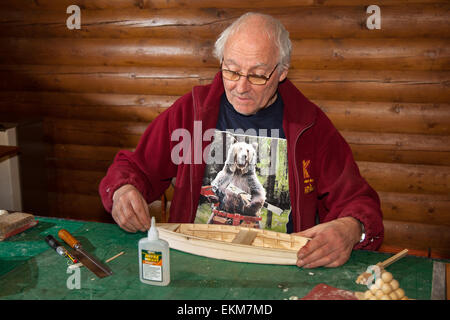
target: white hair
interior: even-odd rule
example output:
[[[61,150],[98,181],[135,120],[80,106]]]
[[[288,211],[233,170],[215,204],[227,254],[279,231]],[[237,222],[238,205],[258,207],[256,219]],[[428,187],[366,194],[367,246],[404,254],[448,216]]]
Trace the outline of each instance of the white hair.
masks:
[[[223,58],[223,54],[226,43],[229,37],[237,32],[240,28],[250,17],[257,16],[264,19],[265,25],[262,31],[266,32],[269,39],[274,39],[276,47],[279,49],[278,63],[282,66],[282,69],[288,69],[290,65],[290,62],[292,46],[291,42],[289,38],[289,33],[280,21],[272,17],[272,16],[259,13],[249,12],[240,17],[222,32],[216,41],[213,53],[216,58],[221,62]]]

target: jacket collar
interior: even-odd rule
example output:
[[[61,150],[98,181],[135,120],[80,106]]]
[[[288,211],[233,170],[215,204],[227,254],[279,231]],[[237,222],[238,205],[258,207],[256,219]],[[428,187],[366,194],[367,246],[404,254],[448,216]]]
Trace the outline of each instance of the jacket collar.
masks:
[[[217,123],[218,116],[220,107],[220,99],[224,92],[224,88],[223,83],[221,72],[217,72],[211,84],[204,86],[196,86],[193,88],[194,110],[194,120],[201,120],[203,125],[203,129],[215,128]]]
[[[287,79],[279,84],[278,91],[282,98],[284,104],[283,127],[287,138],[294,137],[300,132],[314,123],[317,115],[317,106],[307,99],[294,85],[290,80]],[[197,86],[193,88],[193,92],[195,119],[203,121],[203,129],[215,128],[219,112],[220,100],[224,92],[223,82],[221,72],[217,72],[211,84],[204,86]]]
[[[290,80],[286,79],[278,86],[278,91],[282,98],[284,104],[283,127],[287,138],[294,137],[305,129],[314,124],[317,116],[317,106],[305,97],[295,86]]]

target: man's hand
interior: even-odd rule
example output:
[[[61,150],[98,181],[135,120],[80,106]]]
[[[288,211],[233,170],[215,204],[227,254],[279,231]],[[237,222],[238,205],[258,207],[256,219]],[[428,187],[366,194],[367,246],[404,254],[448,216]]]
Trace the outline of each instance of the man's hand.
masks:
[[[295,234],[313,239],[298,251],[297,266],[307,268],[315,268],[320,266],[331,267],[337,267],[343,265],[349,258],[354,245],[359,242],[362,233],[362,229],[359,221],[351,217],[344,217],[326,223],[320,224],[301,232]]]
[[[144,231],[148,230],[151,225],[148,205],[141,194],[133,185],[127,184],[117,189],[113,196],[112,217],[120,227],[129,232]]]

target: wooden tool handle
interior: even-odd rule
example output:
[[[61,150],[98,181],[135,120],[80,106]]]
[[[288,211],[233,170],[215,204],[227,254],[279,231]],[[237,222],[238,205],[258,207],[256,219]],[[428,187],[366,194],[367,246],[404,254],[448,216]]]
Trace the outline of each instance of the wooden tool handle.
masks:
[[[70,234],[67,230],[63,229],[61,229],[58,233],[59,238],[60,238],[67,243],[70,247],[75,248],[76,245],[79,244],[79,241]]]
[[[402,258],[407,255],[408,251],[408,249],[405,249],[395,255],[382,262],[381,261],[382,268],[384,268],[388,266]]]

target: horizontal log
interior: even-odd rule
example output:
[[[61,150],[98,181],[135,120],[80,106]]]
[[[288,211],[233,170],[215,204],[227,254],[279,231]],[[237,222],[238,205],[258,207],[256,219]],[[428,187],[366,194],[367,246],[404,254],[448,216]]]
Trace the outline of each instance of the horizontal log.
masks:
[[[209,40],[195,41],[188,39],[65,39],[61,38],[53,39],[44,39],[8,38],[1,38],[0,59],[6,64],[38,64],[47,65],[120,66],[145,66],[168,67],[183,67],[187,66],[194,67],[214,67],[219,68],[220,64],[212,55],[212,44]]]
[[[380,199],[384,219],[391,220],[441,225],[450,226],[450,199],[449,195],[427,194],[399,193],[392,192],[378,192]],[[53,152],[49,153],[47,162],[49,167],[74,172],[88,171],[106,172],[114,157],[120,149],[115,147],[103,147],[80,145],[65,145],[57,144],[54,148]],[[75,187],[83,193],[90,189],[89,185],[85,191],[82,187]],[[94,172],[94,179],[98,179],[98,173]],[[77,184],[78,178],[71,182]],[[97,192],[95,188],[93,192]]]
[[[44,116],[62,118],[93,120],[101,119],[105,120],[122,121],[151,122],[160,113],[172,104],[179,96],[107,94],[86,93],[42,92],[5,92],[0,92],[0,112],[13,112],[19,116],[27,117],[34,116]],[[450,135],[450,104],[426,103],[403,103],[381,102],[313,100],[325,112],[339,130],[356,131],[402,133],[436,135]]]
[[[448,142],[450,140],[448,136],[435,136],[379,133],[375,134],[366,132],[356,132],[342,131],[343,136],[350,145],[357,161],[382,162],[450,166],[450,148]],[[46,119],[46,138],[52,142],[95,145],[135,147],[138,141],[148,125],[147,123],[135,122],[70,120],[56,119]],[[122,145],[127,140],[130,144]],[[102,142],[106,140],[108,144],[102,144]],[[71,140],[66,141],[67,137]]]
[[[119,150],[123,150],[119,147],[99,146],[86,145],[64,144],[54,144],[49,149],[47,153],[47,157],[52,158],[62,158],[80,160],[112,161]]]
[[[50,211],[48,212],[39,213],[39,215],[73,219],[89,221],[95,221],[109,223],[114,223],[110,213],[106,212],[103,207],[100,196],[87,195],[72,193],[65,193],[49,192],[49,203]]]
[[[65,170],[56,169],[51,176],[48,182],[50,194],[56,194],[57,203],[52,206],[59,208],[62,212],[63,217],[67,217],[86,220],[95,220],[99,219],[103,222],[112,222],[109,215],[105,215],[98,192],[98,185],[100,180],[104,177],[105,173],[102,172]],[[70,198],[87,199],[92,207],[82,209],[76,206],[78,210],[74,211],[67,207],[66,199],[72,199]],[[158,214],[160,220],[161,210],[161,203],[154,202],[149,205],[150,212],[153,215]],[[88,212],[91,218],[85,219]]]
[[[52,144],[47,151],[46,163],[47,167],[52,168],[70,170],[78,170],[91,171],[106,172],[109,167],[112,163],[116,155],[119,150],[123,150],[126,148],[116,147],[68,144]],[[127,149],[133,151],[134,148]]]
[[[60,92],[97,93],[146,94],[181,95],[191,91],[193,86],[210,83],[218,69],[192,69],[186,68],[178,69],[139,67],[99,67],[93,66],[88,69],[83,66],[55,66],[51,68],[44,66],[11,66],[1,65],[0,70],[0,90],[53,91]]]
[[[50,171],[48,182],[48,191],[64,194],[75,194],[97,196],[99,195],[99,187],[100,181],[106,176],[106,171],[92,171],[70,170],[57,168]]]
[[[74,106],[86,107],[109,106],[136,106],[162,108],[169,107],[179,96],[150,95],[120,94],[108,93],[104,94],[100,93],[81,93],[59,92],[33,91],[22,91],[18,92],[10,91],[0,91],[0,103],[8,104],[8,103],[28,105],[28,104],[44,106],[50,104],[60,106]]]
[[[22,37],[45,38],[51,37],[82,38],[181,38],[216,39],[221,32],[243,13],[255,10],[255,6],[244,8],[233,8],[228,4],[224,6],[194,7],[190,2],[189,7],[145,10],[137,8],[125,8],[121,10],[111,7],[104,10],[81,9],[81,30],[69,30],[66,25],[67,17],[66,6],[60,9],[52,8],[42,8],[31,10],[21,7],[15,10],[8,10],[0,19],[0,37]],[[388,6],[383,3],[382,12],[382,27],[378,30],[369,30],[366,26],[366,19],[370,15],[366,14],[367,2],[350,6],[297,6],[295,1],[292,7],[281,6],[277,8],[262,8],[257,11],[269,14],[279,19],[289,32],[292,39],[321,38],[410,38],[430,37],[443,38],[449,37],[448,17],[449,3],[417,4],[408,2],[408,6],[401,5]]]
[[[448,136],[387,133],[355,132],[342,129],[341,133],[348,143],[356,146],[359,145],[373,146],[375,148],[378,146],[388,149],[390,148],[394,151],[432,151],[446,153],[450,151],[449,139]],[[115,134],[118,136],[126,134],[137,135],[142,135],[149,124],[145,122],[119,121],[91,120],[47,118],[45,122],[47,128],[54,128],[57,132],[58,130],[83,131]]]
[[[407,164],[384,163],[357,161],[361,174],[376,191],[405,193],[432,194],[447,195],[450,188],[450,166],[411,165]]]
[[[382,162],[391,163],[407,164],[428,165],[450,165],[450,152],[449,152],[414,150],[396,150],[395,146],[384,146],[362,145],[358,145],[350,144],[354,157],[358,161]]]
[[[297,9],[281,8],[264,12],[277,18],[283,23],[293,39],[318,38],[396,38],[447,37],[449,31],[437,30],[443,28],[448,30],[448,22],[447,18],[449,9],[448,4],[414,4],[409,2],[407,6],[403,3],[397,6],[389,6],[382,3],[381,14],[382,19],[381,28],[375,31],[367,28],[367,19],[369,15],[365,12],[369,4],[365,3],[361,5],[355,4],[351,7],[335,6],[326,8],[318,6]]]
[[[116,121],[108,123],[104,121],[102,129],[90,127],[89,122],[80,121],[75,123],[71,123],[60,119],[45,119],[44,126],[44,137],[47,142],[54,144],[76,144],[98,146],[107,146],[131,149],[136,147],[139,141],[141,136],[148,124],[140,123],[123,123]],[[99,125],[99,122],[91,121],[90,125]],[[118,130],[114,133],[114,127]],[[123,130],[126,132],[119,134]]]
[[[364,132],[343,131],[342,134],[351,147],[356,160],[361,161],[402,163],[413,164],[445,165],[450,166],[450,136],[413,135],[409,134],[376,133]]]
[[[442,225],[450,227],[450,197],[447,195],[428,195],[400,193],[379,192],[384,220],[393,220],[407,222],[413,222],[436,225]],[[105,175],[106,169],[98,171],[93,171],[89,168],[84,167],[82,162],[77,168],[58,168],[50,170],[48,185],[51,191],[96,195],[100,181]],[[55,161],[63,164],[66,159]]]
[[[379,162],[413,164],[438,165],[448,166],[450,163],[450,151],[448,147],[449,136],[443,136],[397,135],[381,134],[376,135],[362,132],[344,132],[344,137],[350,145],[355,159],[359,161]],[[51,125],[46,131],[48,141],[54,142],[80,144],[88,144],[92,145],[97,144],[102,146],[104,142],[106,146],[132,147],[136,146],[141,134],[136,133],[144,129],[145,125],[138,124],[139,128],[135,134],[130,134],[129,129],[134,125],[127,122],[125,132],[121,132],[120,124],[116,127],[117,131],[115,133],[113,128],[103,130],[99,132],[95,130],[83,129],[83,124],[79,127],[76,125]],[[101,127],[102,125],[98,123],[95,125]],[[429,145],[425,145],[428,141]]]
[[[71,144],[93,145],[94,146],[98,145],[102,146],[119,147],[123,149],[131,149],[136,147],[139,142],[141,135],[136,135],[124,134],[119,136],[115,134],[98,132],[78,131],[67,129],[56,129],[53,127],[45,129],[45,140],[50,143]]]
[[[100,182],[105,175],[106,175],[106,171],[90,171],[58,169],[49,170],[48,189],[52,192],[69,193],[93,195],[97,195]]]
[[[373,70],[433,70],[442,71],[450,69],[450,51],[448,47],[448,41],[445,39],[385,39],[316,39],[294,40],[291,59],[291,64],[293,69],[323,69],[327,70],[331,69],[338,70],[350,69]]]
[[[54,118],[45,118],[44,123],[45,127],[50,128],[54,130],[66,130],[83,132],[98,133],[104,133],[117,135],[117,136],[125,134],[132,135],[142,135],[148,126],[148,123],[136,122],[110,121],[96,120],[70,120]]]
[[[120,148],[68,145],[55,145],[53,152],[49,154],[50,158],[55,158],[51,162],[53,167],[59,168],[54,174],[53,189],[60,191],[84,193],[94,195],[97,193],[97,189],[98,183],[103,176],[109,164],[105,160],[112,159]],[[384,219],[391,220],[415,222],[450,226],[450,199],[447,195],[425,194],[427,195],[416,194],[379,192]],[[92,169],[92,163],[105,163],[102,167]],[[71,162],[71,166],[66,165]]]
[[[70,170],[76,170],[97,171],[101,171],[106,172],[110,165],[112,164],[114,157],[110,158],[112,159],[106,160],[85,159],[69,158],[47,158],[45,162],[46,162],[46,167],[49,168],[61,169]]]
[[[342,101],[315,101],[325,112],[339,130],[364,131],[379,133],[385,132],[436,135],[450,135],[450,105],[446,104],[406,104],[384,103],[370,103],[365,102],[353,103]],[[136,106],[137,105],[111,106],[97,105],[89,106],[76,104],[78,97],[68,98],[74,104],[60,105],[50,100],[42,100],[36,103],[16,103],[14,97],[0,102],[0,112],[11,112],[11,106],[14,106],[13,112],[24,117],[43,116],[62,118],[93,120],[99,119],[117,121],[151,122],[173,102],[176,98],[162,101],[156,95],[153,103],[148,96],[148,104]]]
[[[450,226],[450,196],[446,195],[426,194],[427,195],[400,193],[378,192],[380,198],[383,215],[383,219],[407,222],[413,222],[426,224]]]
[[[448,78],[444,79],[445,72],[393,71],[388,71],[389,75],[385,74],[383,76],[384,71],[367,71],[353,70],[349,72],[342,71],[308,70],[309,76],[307,76],[304,70],[293,70],[288,77],[309,99],[314,100],[318,99],[323,100],[370,101],[408,102],[419,103],[448,103],[450,96],[450,92],[447,88],[449,83]],[[370,76],[365,72],[370,72]]]
[[[450,166],[444,166],[416,165],[409,164],[385,163],[358,161],[359,166],[361,173],[377,191],[427,194],[447,194],[450,187]],[[46,139],[50,142],[64,144],[84,144],[133,148],[137,145],[140,136],[146,128],[146,124],[137,124],[120,122],[100,121],[92,121],[56,120],[46,119]]]
[[[194,1],[184,0],[176,0],[172,1],[162,0],[117,0],[113,1],[105,0],[61,0],[57,1],[51,0],[41,0],[37,1],[23,0],[17,0],[13,1],[5,1],[0,3],[0,8],[33,9],[64,9],[73,4],[80,6],[83,9],[107,9],[112,8],[117,9],[134,8],[145,9],[168,8],[188,8],[192,7],[199,8],[219,8],[223,7],[244,8],[284,7],[289,6],[334,6],[338,5],[342,6],[367,5],[367,1],[363,0],[280,0],[276,1],[270,0],[249,0],[245,1],[233,0],[198,0]],[[407,0],[407,4],[422,3],[446,3],[446,0]],[[405,4],[405,0],[383,0],[383,6],[401,5]]]
[[[167,109],[162,107],[140,106],[96,106],[88,107],[84,106],[56,105],[52,105],[14,104],[14,110],[13,111],[16,115],[29,118],[30,117],[49,117],[69,119],[98,120],[97,119],[117,121],[123,121],[144,122],[149,123],[155,119],[160,114]],[[11,112],[11,104],[0,102],[0,113],[5,112]]]
[[[403,194],[398,194],[380,193],[385,224],[386,229],[385,244],[398,244],[404,237],[409,238],[413,235],[408,233],[408,229],[416,226],[418,221],[422,225],[424,229],[443,228],[450,228],[450,216],[448,212],[450,199],[446,196],[427,196]],[[48,185],[51,192],[89,195],[94,196],[98,195],[98,185],[100,180],[104,177],[105,173],[101,172],[56,169],[50,179]],[[424,247],[420,247],[417,242],[408,244],[403,241],[405,247],[423,249],[429,247],[441,247],[433,239],[430,245],[430,237],[424,242],[429,243]],[[390,234],[393,228],[399,228],[397,224],[400,224],[400,231],[396,230],[401,235],[394,235]],[[394,217],[406,220],[397,220],[394,227],[390,221]],[[389,206],[393,207],[390,211],[385,209]],[[428,207],[427,211],[421,210]],[[411,233],[418,232],[414,229]],[[388,224],[386,227],[386,219]]]
[[[82,160],[109,161],[112,161],[117,152],[123,148],[116,146],[90,145],[86,145],[55,143],[57,144],[52,145],[47,154],[49,158],[64,158]],[[435,164],[441,161],[443,163],[442,158],[448,159],[448,152],[435,152],[441,157],[436,160],[424,160],[425,164]],[[76,130],[74,130],[58,127],[56,131],[63,132],[68,131],[73,133],[75,135]],[[366,161],[366,157],[362,157],[357,154],[354,158],[358,161]],[[383,162],[403,163],[399,161],[395,162],[391,161],[385,161]],[[368,148],[369,152],[375,152],[369,148]],[[126,149],[133,150],[135,149],[131,147]],[[448,160],[444,165],[444,166],[449,164]],[[421,151],[426,155],[426,150]],[[421,155],[420,151],[417,151],[417,154]],[[95,132],[90,133],[95,136]],[[122,135],[122,133],[117,133],[117,135]],[[390,159],[383,158],[383,160],[388,160]],[[398,154],[402,154],[400,150]],[[350,145],[354,148],[351,142]]]
[[[199,68],[195,69],[176,69],[141,67],[90,67],[87,71],[85,66],[55,66],[50,69],[46,66],[32,66],[0,65],[0,90],[11,91],[45,91],[93,93],[145,94],[180,95],[190,92],[193,86],[210,83],[218,69]],[[354,70],[350,71],[320,70],[291,70],[288,78],[310,99],[352,101],[380,101],[426,103],[446,103],[450,102],[449,77],[449,72],[403,71],[378,71]]]
[[[422,250],[431,250],[429,251],[442,254],[448,257],[450,256],[450,227],[448,226],[423,224],[408,222],[402,222],[387,220],[383,221],[385,232],[384,240],[383,244],[388,245],[403,246],[401,247]]]
[[[55,65],[112,66],[140,66],[163,67],[204,67],[219,68],[219,62],[212,56],[213,42],[208,40],[172,39],[48,39],[44,42],[40,39],[12,38],[1,38],[0,57],[4,64]],[[341,39],[337,40],[319,39],[293,40],[293,50],[291,58],[291,68],[296,69],[327,69],[342,70],[353,69],[376,70],[435,70],[439,71],[450,70],[450,52],[447,39],[422,39],[418,40],[390,39]]]
[[[449,186],[450,167],[441,167],[421,166],[417,168],[413,168],[407,165],[392,164],[374,163],[369,167],[363,162],[358,162],[363,176],[376,191],[380,192],[392,192],[418,194],[431,194],[444,195],[448,194]],[[87,183],[77,190],[81,193],[83,189],[93,183]],[[381,167],[386,171],[377,171]],[[428,175],[425,177],[422,175]]]
[[[337,101],[313,100],[327,115],[338,129],[342,130],[355,131],[383,132],[420,134],[441,135],[450,135],[450,104],[446,103],[441,104],[429,103],[397,103],[387,102]]]

